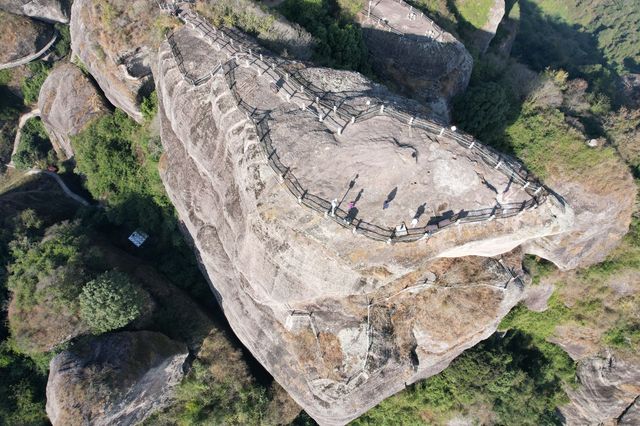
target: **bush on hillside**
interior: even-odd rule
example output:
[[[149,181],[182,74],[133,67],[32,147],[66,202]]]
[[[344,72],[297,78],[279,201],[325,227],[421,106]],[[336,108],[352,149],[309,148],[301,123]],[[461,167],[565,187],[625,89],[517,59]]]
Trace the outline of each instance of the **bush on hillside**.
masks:
[[[22,129],[18,148],[16,153],[13,158],[14,164],[18,169],[25,170],[35,166],[43,169],[47,164],[56,163],[57,159],[48,136],[40,119],[36,118],[32,118],[26,122]]]
[[[142,293],[131,281],[127,275],[117,271],[107,271],[85,285],[79,297],[80,313],[82,318],[95,333],[102,333],[121,328],[138,318],[142,314],[144,306],[144,298]]]

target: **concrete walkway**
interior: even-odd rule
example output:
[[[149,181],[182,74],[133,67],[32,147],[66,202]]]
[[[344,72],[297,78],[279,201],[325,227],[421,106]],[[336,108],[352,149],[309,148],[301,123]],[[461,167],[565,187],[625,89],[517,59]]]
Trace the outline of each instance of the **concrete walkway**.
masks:
[[[15,67],[26,64],[40,57],[48,51],[56,41],[58,36],[56,30],[50,40],[42,49],[35,53],[8,63],[0,64],[0,70],[7,69]]]
[[[13,163],[13,157],[17,152],[21,136],[21,130],[28,120],[35,117],[39,117],[41,112],[38,108],[36,108],[20,116],[19,120],[18,127],[14,141],[14,143],[10,161],[7,165],[10,169],[15,167]]]
[[[89,206],[90,204],[87,200],[70,190],[68,187],[60,177],[60,176],[55,173],[49,171],[38,169],[32,169],[25,173],[26,176],[42,174],[46,175],[52,178],[56,181],[63,191],[68,197],[81,204],[85,206]]]

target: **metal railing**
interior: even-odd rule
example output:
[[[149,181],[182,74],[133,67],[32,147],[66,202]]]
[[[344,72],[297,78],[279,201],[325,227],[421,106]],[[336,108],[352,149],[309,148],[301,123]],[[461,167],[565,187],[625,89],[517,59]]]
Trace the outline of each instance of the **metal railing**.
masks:
[[[216,29],[193,11],[177,11],[178,17],[208,38],[217,50],[224,50],[232,57],[198,80],[190,76],[183,64],[183,58],[172,35],[167,38],[179,69],[185,81],[194,86],[200,84],[221,72],[237,105],[252,121],[268,163],[283,184],[300,203],[324,215],[344,227],[375,240],[391,242],[411,242],[426,238],[443,229],[456,225],[511,217],[533,208],[546,201],[548,192],[519,162],[483,145],[471,136],[445,128],[434,122],[414,116],[383,103],[369,104],[361,109],[349,104],[350,96],[343,94],[324,91],[305,79],[298,71],[290,72],[275,58],[227,30]],[[394,228],[383,227],[363,220],[304,188],[288,166],[283,163],[273,145],[269,123],[270,111],[257,109],[242,99],[236,88],[235,71],[243,61],[245,66],[255,68],[259,74],[271,79],[282,94],[290,100],[295,96],[302,97],[309,105],[307,109],[317,115],[320,120],[332,119],[339,128],[338,134],[348,125],[382,115],[391,117],[409,126],[419,128],[435,138],[446,138],[454,141],[482,159],[484,163],[507,176],[532,198],[522,202],[495,205],[489,208],[468,211],[462,210],[452,215],[431,217],[426,226],[410,228],[403,224]]]

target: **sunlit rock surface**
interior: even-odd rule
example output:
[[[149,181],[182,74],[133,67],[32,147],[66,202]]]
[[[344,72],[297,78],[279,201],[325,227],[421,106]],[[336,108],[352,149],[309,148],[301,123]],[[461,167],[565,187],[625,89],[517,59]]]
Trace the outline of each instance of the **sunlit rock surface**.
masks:
[[[173,388],[182,380],[184,363],[188,354],[186,346],[156,332],[138,331],[106,334],[76,345],[72,349],[61,352],[52,359],[47,387],[47,414],[53,425],[96,425],[135,424],[143,420],[152,412],[166,405],[173,395]]]
[[[67,63],[57,67],[50,72],[41,88],[38,100],[38,106],[41,112],[41,118],[59,158],[70,158],[74,156],[70,138],[80,132],[91,122],[107,112],[107,106],[101,94],[96,88],[91,80],[75,65]]]
[[[500,171],[504,163],[492,167],[478,157],[477,150],[466,148],[448,137],[424,131],[389,115],[389,111],[408,112],[408,117],[428,113],[417,104],[395,96],[355,73],[316,68],[270,56],[242,34],[236,33],[233,47],[227,35],[209,39],[190,27],[182,27],[170,39],[172,43],[162,43],[154,71],[158,92],[164,154],[160,171],[167,190],[195,246],[204,269],[235,333],[303,408],[322,424],[344,424],[413,381],[436,374],[460,353],[493,333],[501,318],[522,298],[518,255],[499,260],[472,256],[496,256],[510,251],[523,242],[568,229],[573,223],[573,211],[551,196],[510,218],[485,217],[483,221],[449,226],[420,241],[388,243],[363,229],[398,230],[398,237],[407,232],[477,211],[492,212],[497,203],[521,205],[531,199],[531,194]],[[348,223],[308,207],[335,198],[338,212],[349,212]],[[343,112],[377,108],[382,103],[388,111],[351,121]],[[285,74],[274,80],[272,72],[252,64],[261,55]],[[306,193],[298,199],[287,190],[293,176]],[[316,100],[307,85],[296,89],[293,82],[302,80],[326,95]],[[277,157],[285,169],[282,180],[268,163]],[[261,142],[268,133],[272,151],[267,156]],[[336,99],[336,114],[323,99]],[[234,56],[232,47],[253,51]]]
[[[28,16],[37,19],[49,22],[69,23],[70,9],[72,0],[0,0],[0,9],[16,14]]]

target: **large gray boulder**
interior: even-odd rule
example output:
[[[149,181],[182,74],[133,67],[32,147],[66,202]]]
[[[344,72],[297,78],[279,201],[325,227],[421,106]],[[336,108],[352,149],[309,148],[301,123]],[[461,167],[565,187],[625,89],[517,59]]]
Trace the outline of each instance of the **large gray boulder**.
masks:
[[[186,25],[162,45],[154,69],[160,107],[161,133],[165,152],[160,165],[163,182],[233,330],[246,346],[303,408],[322,424],[344,424],[410,383],[437,373],[464,350],[492,334],[503,316],[522,298],[522,287],[511,271],[519,258],[499,260],[479,256],[495,256],[510,251],[525,241],[560,232],[572,225],[573,212],[551,195],[517,215],[496,219],[492,205],[527,202],[537,190],[509,181],[518,164],[507,158],[489,164],[482,159],[479,142],[459,144],[454,133],[415,116],[429,114],[416,103],[399,97],[355,73],[313,67],[275,57],[238,32],[232,47],[227,33],[208,31],[210,38]],[[448,226],[430,236],[424,234],[424,225],[466,217],[462,212],[486,212],[485,221]],[[389,243],[387,233],[398,225],[397,235],[418,235],[419,241]],[[335,219],[329,213],[332,198],[340,204]],[[224,77],[216,66],[224,62]],[[197,24],[192,14],[184,17]]]
[[[2,22],[2,31],[0,31],[0,45],[3,47],[0,50],[0,69],[9,68],[27,63],[36,58],[53,42],[55,33],[53,27],[42,22],[35,21],[27,17],[17,15],[0,10],[0,22]]]
[[[68,62],[55,68],[48,76],[41,88],[38,100],[38,104],[41,114],[41,118],[59,158],[70,158],[74,156],[70,138],[80,132],[91,122],[106,113],[108,109],[104,99],[91,80],[76,66]]]
[[[144,331],[131,332],[120,332],[100,336],[79,344],[58,354],[52,359],[47,387],[47,413],[53,425],[97,425],[134,424],[140,422],[153,412],[167,405],[171,400],[174,388],[183,376],[183,366],[188,353],[185,345],[174,341],[159,333]]]
[[[28,16],[42,21],[52,22],[69,23],[70,9],[72,0],[0,0],[0,9],[16,14]]]
[[[640,396],[640,364],[615,357],[609,352],[580,361],[577,374],[581,386],[576,389],[568,388],[567,392],[571,402],[560,409],[567,425],[607,425],[611,424],[630,425],[637,425],[640,418],[638,403]]]

